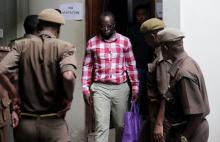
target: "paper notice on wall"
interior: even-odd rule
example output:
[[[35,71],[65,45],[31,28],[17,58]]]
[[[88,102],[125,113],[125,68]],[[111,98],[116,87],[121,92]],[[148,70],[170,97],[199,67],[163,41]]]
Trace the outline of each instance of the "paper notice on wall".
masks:
[[[83,4],[79,2],[75,2],[77,3],[69,3],[61,4],[59,8],[60,8],[61,12],[63,15],[66,21],[67,20],[83,20],[83,15],[84,17],[83,10]]]
[[[2,29],[0,29],[0,38],[3,38],[4,36],[4,30]]]
[[[156,2],[156,15],[158,18],[162,18],[162,14],[163,16],[162,11],[162,2]]]

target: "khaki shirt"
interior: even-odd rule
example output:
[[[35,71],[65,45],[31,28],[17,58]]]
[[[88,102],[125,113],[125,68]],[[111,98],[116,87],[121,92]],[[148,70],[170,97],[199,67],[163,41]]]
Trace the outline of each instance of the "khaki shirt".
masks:
[[[9,110],[10,102],[11,102],[8,95],[7,91],[3,88],[1,84],[0,85],[0,128],[4,126],[5,126],[7,120],[10,120],[10,108]],[[8,47],[4,47],[0,46],[0,61],[1,61],[3,57],[7,55],[10,50],[10,48]]]
[[[8,46],[11,47],[12,47],[15,41],[20,40],[25,38],[29,38],[35,35],[29,34],[24,34],[23,36],[15,39],[11,40]]]
[[[37,113],[35,114],[51,113],[59,111],[62,104],[62,101],[66,96],[63,85],[62,73],[66,71],[73,71],[75,74],[76,68],[75,49],[72,44],[55,38],[53,34],[47,31],[42,31],[39,35],[39,37],[35,36],[18,40],[12,45],[12,50],[3,60],[0,64],[0,73],[5,73],[10,72],[17,68],[19,69],[19,93],[22,102],[21,107],[21,112]]]
[[[161,49],[159,46],[155,51],[155,58],[153,62],[149,64],[148,65],[148,69],[147,86],[147,93],[149,98],[153,100],[161,97],[165,97],[165,95],[168,89],[169,85],[169,80],[170,78],[168,72],[170,68],[171,64],[171,61],[164,60],[162,54]]]
[[[15,39],[11,40],[8,46],[8,47],[12,48],[12,47],[15,43],[15,41],[21,40],[25,38],[30,38],[35,36],[31,34],[24,34],[23,36]],[[12,76],[12,80],[11,81],[16,87],[17,89],[18,87],[18,69],[16,70],[14,70],[14,72],[9,74]]]
[[[169,91],[171,92],[170,102],[168,101],[166,108],[168,114],[172,114],[170,115],[175,119],[179,117],[180,118],[185,118],[183,117],[187,115],[198,114],[203,114],[203,118],[204,117],[209,114],[210,108],[209,110],[209,105],[207,93],[203,75],[197,63],[190,57],[185,53],[183,53],[173,64],[169,71],[171,79],[170,83],[170,87]]]

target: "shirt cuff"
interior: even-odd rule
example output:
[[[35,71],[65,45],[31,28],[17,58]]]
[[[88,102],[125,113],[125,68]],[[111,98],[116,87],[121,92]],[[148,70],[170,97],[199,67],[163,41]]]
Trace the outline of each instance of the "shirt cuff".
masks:
[[[67,65],[64,65],[61,70],[61,73],[63,73],[67,71],[72,71],[75,75],[76,69],[77,68],[73,65],[69,65],[71,64]]]
[[[4,67],[1,63],[0,66],[0,74],[6,73],[7,69],[5,68]]]
[[[87,96],[90,94],[90,91],[88,90],[84,90],[83,93],[86,97]]]

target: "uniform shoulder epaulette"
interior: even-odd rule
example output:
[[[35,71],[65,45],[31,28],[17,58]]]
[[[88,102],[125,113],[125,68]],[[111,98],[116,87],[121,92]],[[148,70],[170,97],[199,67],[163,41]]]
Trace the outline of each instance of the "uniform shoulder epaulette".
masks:
[[[0,46],[0,51],[3,51],[8,52],[12,49],[10,47],[6,46]]]
[[[17,40],[23,39],[24,37],[22,37],[24,36],[17,38],[10,41],[11,42],[13,42]]]

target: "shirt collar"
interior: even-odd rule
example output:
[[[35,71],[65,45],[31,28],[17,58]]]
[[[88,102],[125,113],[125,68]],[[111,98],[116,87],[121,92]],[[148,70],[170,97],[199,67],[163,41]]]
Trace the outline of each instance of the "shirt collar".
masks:
[[[179,69],[179,67],[182,63],[188,56],[189,55],[185,52],[183,52],[180,56],[179,55],[173,63],[169,71],[170,75],[173,77],[174,77],[176,73]]]
[[[100,34],[99,36],[100,40],[104,41],[105,42],[110,42],[108,43],[114,42],[118,39],[118,35],[115,31],[110,39],[104,39]]]
[[[25,35],[22,37],[27,38],[35,37],[35,35],[31,34],[24,34]]]
[[[45,30],[44,30],[40,32],[39,35],[40,36],[45,36],[51,38],[56,38],[56,36],[50,32]]]

